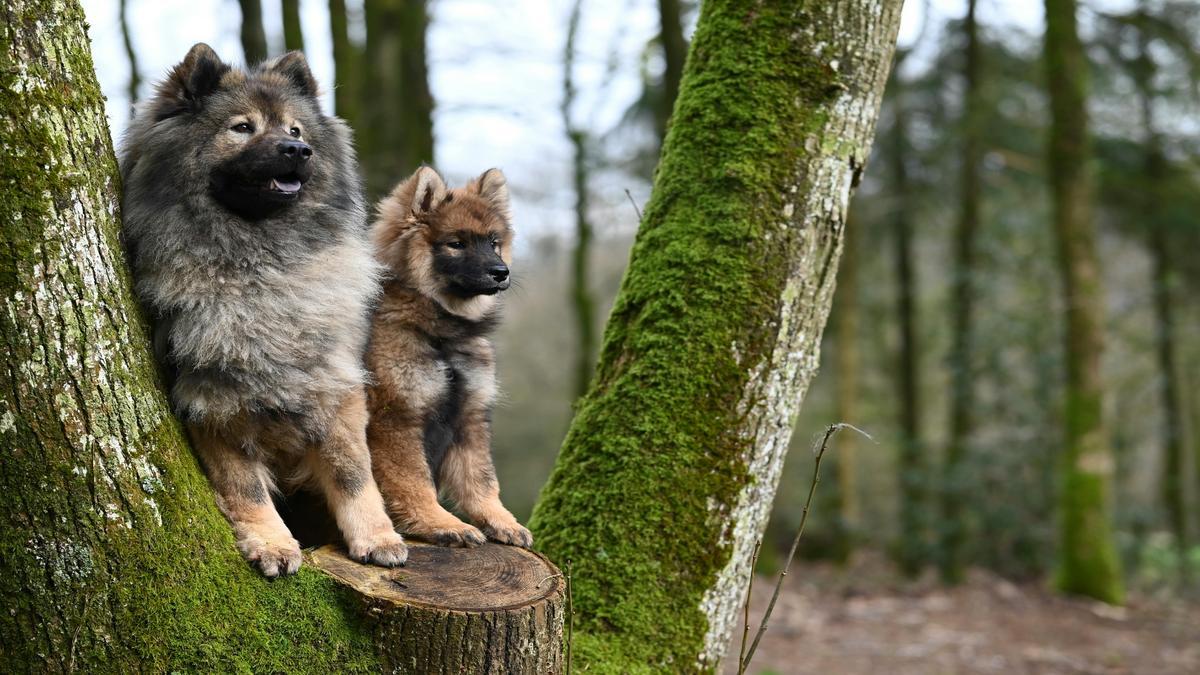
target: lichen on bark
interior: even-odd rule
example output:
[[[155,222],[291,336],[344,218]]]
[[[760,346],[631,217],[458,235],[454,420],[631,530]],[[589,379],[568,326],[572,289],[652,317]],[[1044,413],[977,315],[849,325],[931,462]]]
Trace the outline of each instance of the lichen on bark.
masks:
[[[592,670],[623,672],[636,669],[714,669],[724,650],[749,571],[750,551],[764,529],[798,406],[817,366],[819,342],[831,301],[848,198],[867,156],[898,25],[900,2],[737,2],[714,0],[703,5],[654,187],[605,336],[601,360],[588,395],[583,399],[532,521],[541,545],[556,561],[573,560],[575,600],[581,619],[577,648]]]

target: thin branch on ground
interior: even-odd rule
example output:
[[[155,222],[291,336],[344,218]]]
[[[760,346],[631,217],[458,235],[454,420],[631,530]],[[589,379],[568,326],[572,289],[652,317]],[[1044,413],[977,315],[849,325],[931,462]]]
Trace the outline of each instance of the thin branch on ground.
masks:
[[[815,456],[813,474],[808,494],[804,505],[798,530],[793,540],[778,580],[754,639],[748,651],[739,664],[739,673],[744,673],[752,659],[768,626],[769,619],[777,602],[784,580],[788,573],[805,528],[815,492],[820,480],[819,475],[821,463],[831,437],[841,429],[848,428],[861,434],[870,440],[874,440],[870,435],[854,426],[846,423],[837,423],[829,426],[821,437],[814,445],[813,449]]]

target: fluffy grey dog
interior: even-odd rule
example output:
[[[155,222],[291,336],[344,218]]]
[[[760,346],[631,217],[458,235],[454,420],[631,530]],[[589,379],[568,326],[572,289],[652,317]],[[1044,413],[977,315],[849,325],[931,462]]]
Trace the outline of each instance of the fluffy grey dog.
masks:
[[[343,122],[320,112],[315,81],[302,54],[294,51],[246,72],[227,65],[206,45],[197,43],[159,86],[155,96],[139,109],[122,143],[121,169],[124,180],[124,240],[134,271],[137,292],[153,326],[155,350],[167,379],[174,408],[184,422],[216,493],[218,504],[233,525],[241,552],[268,577],[295,572],[301,561],[300,548],[272,504],[271,493],[278,482],[288,488],[311,482],[324,494],[353,558],[388,566],[404,563],[408,551],[386,514],[372,474],[366,440],[363,355],[368,334],[369,307],[378,290],[378,271],[367,240],[366,219],[349,130]]]

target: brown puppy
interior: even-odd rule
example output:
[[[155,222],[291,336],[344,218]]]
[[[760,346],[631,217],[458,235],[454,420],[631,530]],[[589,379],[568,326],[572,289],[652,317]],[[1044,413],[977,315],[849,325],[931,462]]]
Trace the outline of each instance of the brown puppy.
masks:
[[[402,531],[441,545],[474,546],[488,539],[529,548],[533,537],[501,503],[490,451],[491,412],[496,395],[494,352],[488,336],[498,321],[496,294],[508,288],[513,234],[506,180],[498,169],[490,169],[465,187],[449,190],[435,170],[424,166],[382,201],[372,232],[376,256],[389,272],[382,300],[374,316],[367,363],[375,378],[367,396],[371,419],[367,430],[374,472],[389,511]],[[439,487],[476,526],[462,522],[438,503]]]

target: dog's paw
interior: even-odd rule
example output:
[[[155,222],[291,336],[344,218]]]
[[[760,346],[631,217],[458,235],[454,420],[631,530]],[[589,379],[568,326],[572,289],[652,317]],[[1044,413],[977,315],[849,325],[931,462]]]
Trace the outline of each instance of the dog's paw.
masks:
[[[533,543],[532,533],[528,529],[515,522],[509,524],[499,525],[486,525],[482,527],[482,531],[489,539],[503,544],[517,546],[524,548],[531,548]]]
[[[372,564],[385,567],[403,566],[408,559],[408,549],[401,536],[393,531],[389,530],[368,538],[361,542],[356,542],[348,547],[350,558],[366,564]]]
[[[300,548],[297,541],[290,538],[285,541],[271,541],[256,538],[239,541],[239,548],[246,560],[259,570],[268,579],[289,575],[296,573],[301,566],[302,556]]]
[[[458,523],[457,525],[435,528],[431,528],[418,532],[410,532],[415,536],[439,546],[454,547],[474,547],[486,542],[486,537],[478,528],[464,523]]]

